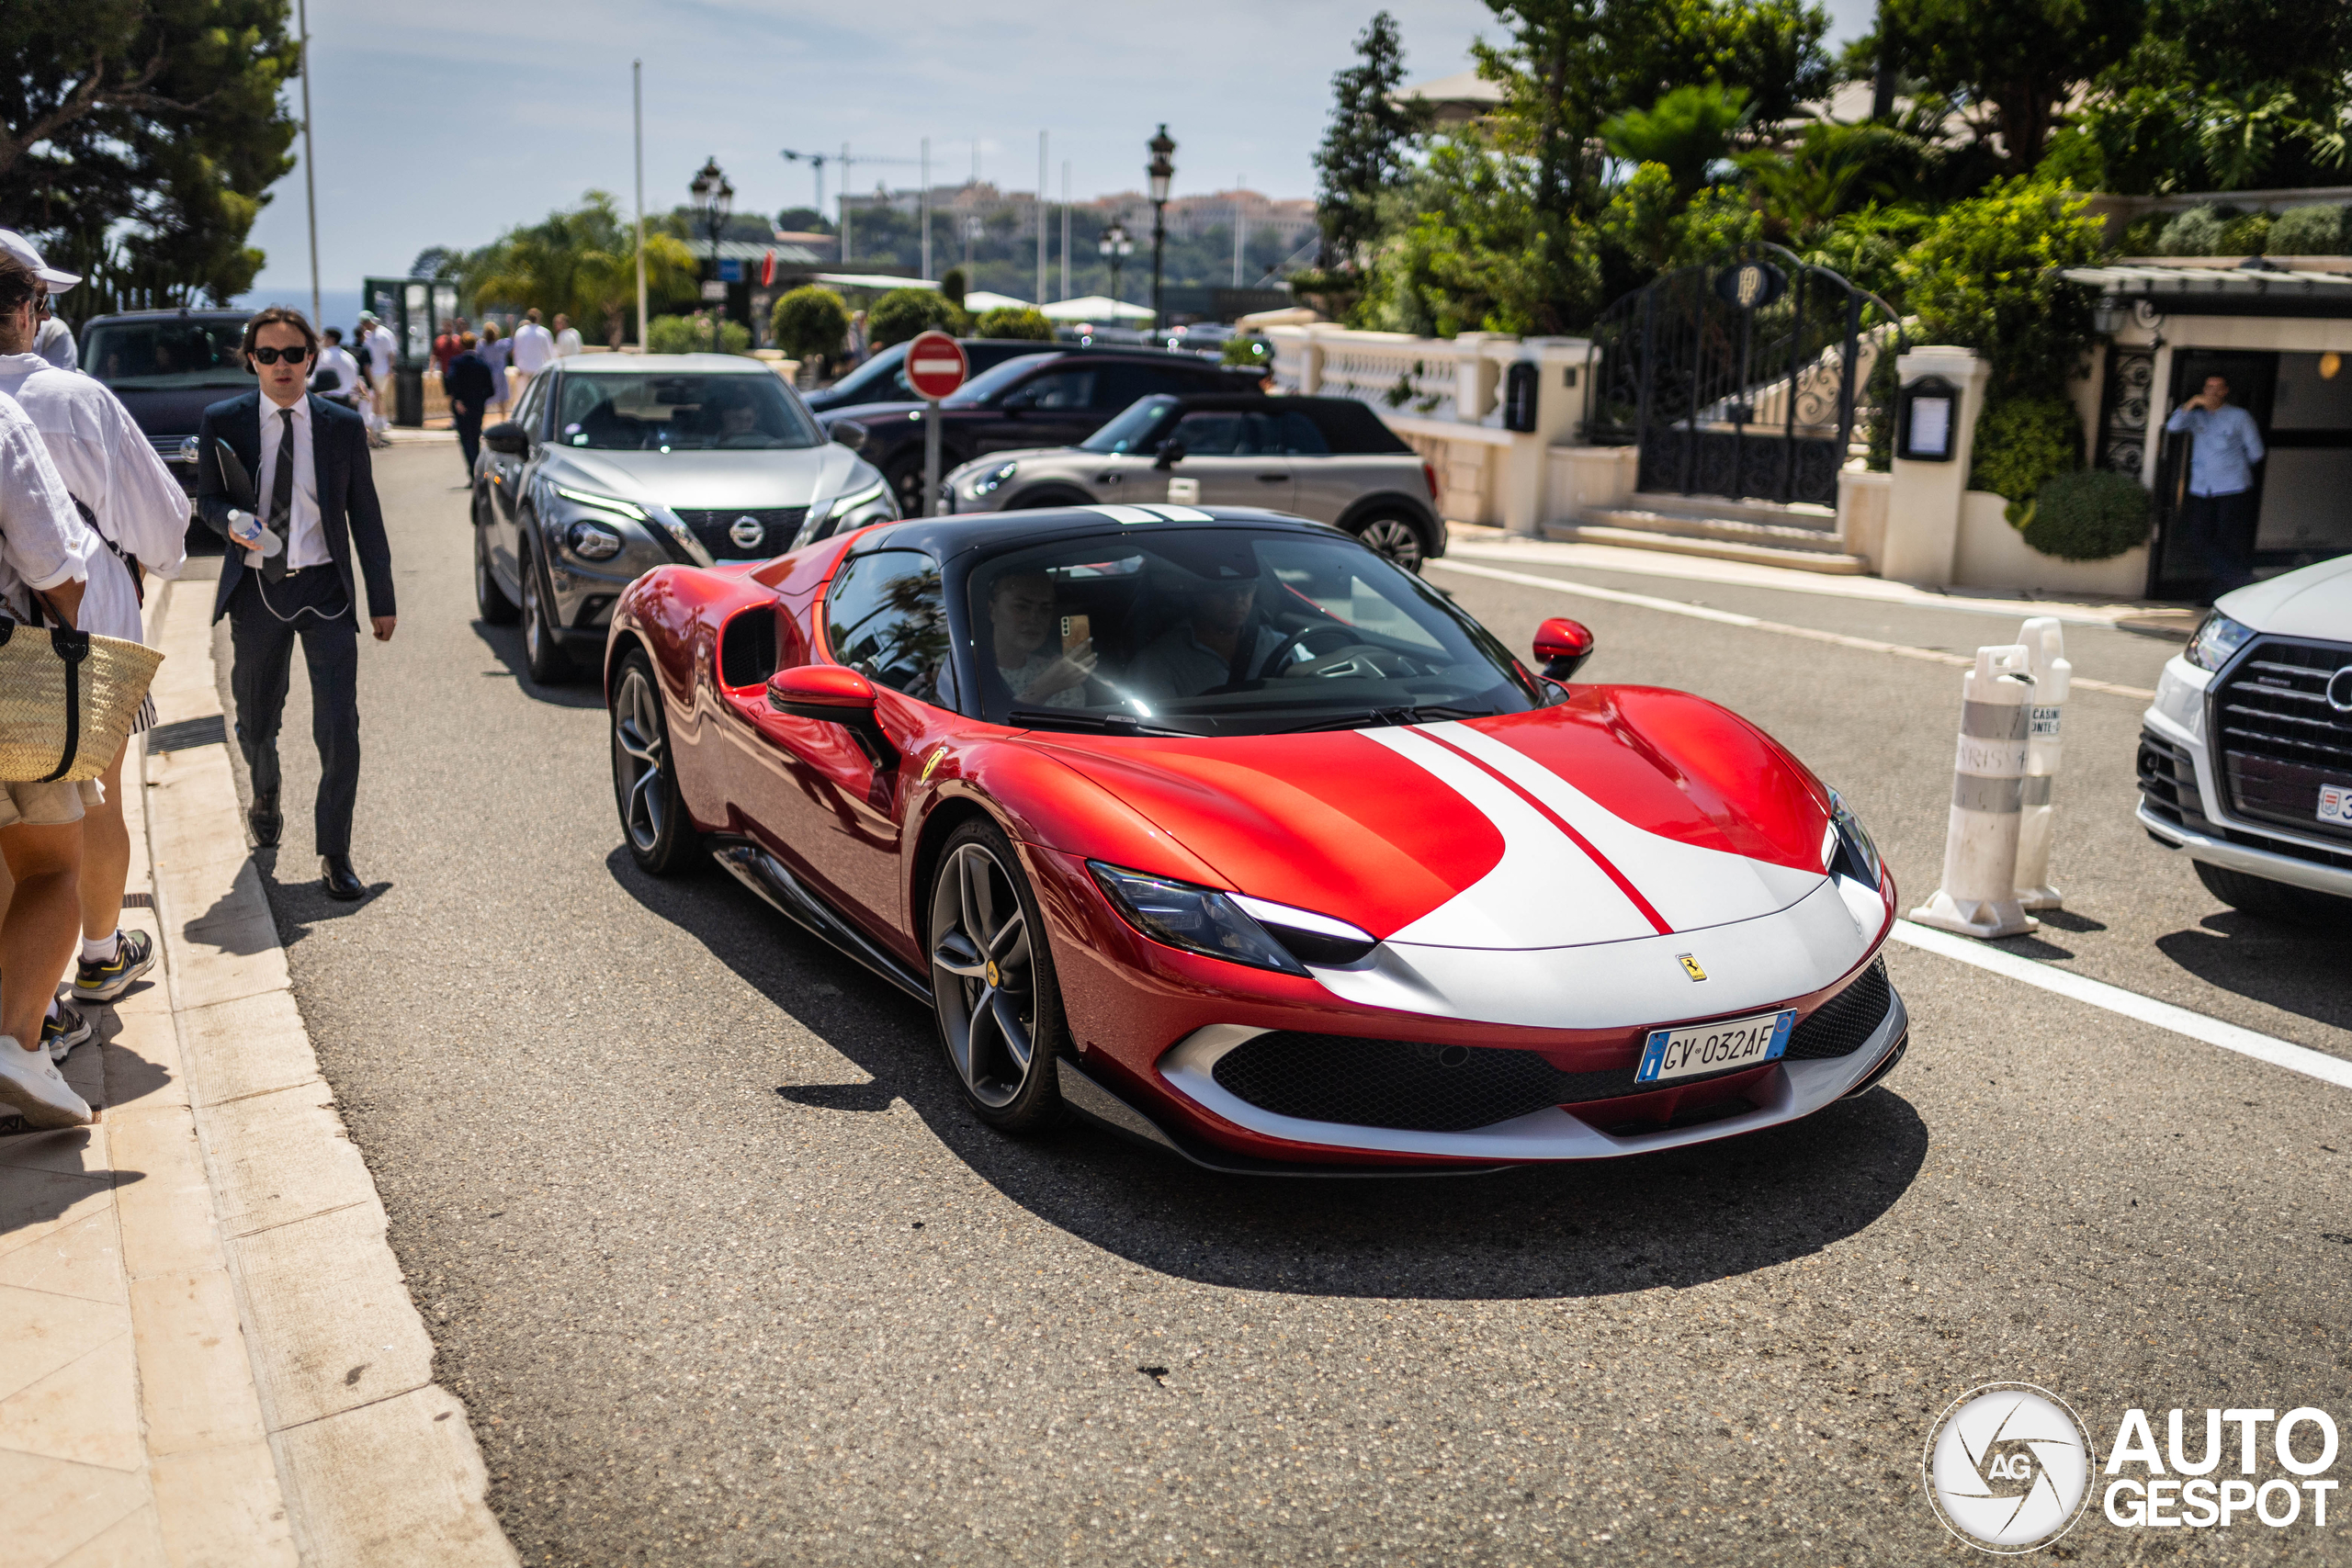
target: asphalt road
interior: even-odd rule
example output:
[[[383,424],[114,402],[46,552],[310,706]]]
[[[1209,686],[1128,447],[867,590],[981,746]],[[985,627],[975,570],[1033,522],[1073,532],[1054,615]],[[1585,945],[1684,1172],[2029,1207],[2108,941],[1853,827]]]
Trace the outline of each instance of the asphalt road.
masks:
[[[514,633],[475,623],[456,454],[433,446],[379,459],[402,595],[398,638],[362,653],[364,771],[355,858],[377,896],[348,908],[315,893],[305,802],[316,778],[299,683],[288,727],[288,826],[271,886],[305,1019],[390,1214],[392,1240],[486,1450],[503,1524],[528,1563],[1692,1562],[1855,1564],[1967,1560],[1921,1499],[1918,1458],[1930,1418],[1965,1388],[1996,1379],[2040,1382],[2080,1409],[2102,1454],[2125,1407],[2345,1407],[2352,1252],[2345,1091],[1900,945],[1888,961],[1914,1017],[1912,1055],[1883,1089],[1780,1132],[1668,1156],[1469,1180],[1275,1184],[1204,1175],[1084,1130],[1010,1142],[964,1113],[923,1013],[717,874],[653,883],[619,850],[596,690],[533,687]],[[1600,634],[1592,677],[1687,686],[1748,713],[1850,795],[1916,899],[1935,883],[1959,692],[1956,670],[1432,570],[1514,647],[1544,615],[1577,614]],[[2134,701],[2078,695],[2069,726],[2060,877],[2069,909],[2018,950],[2337,1055],[2352,1055],[2346,938],[2269,930],[2225,911],[2130,822]],[[2059,1551],[2085,1562],[2352,1562],[2335,1528],[2120,1530],[2095,1507]],[[1789,620],[1856,615],[1855,635],[1957,647],[2009,634],[1982,616],[1846,604],[1628,577],[1616,586]],[[2081,673],[2147,685],[2167,646],[2109,632],[2082,637]]]

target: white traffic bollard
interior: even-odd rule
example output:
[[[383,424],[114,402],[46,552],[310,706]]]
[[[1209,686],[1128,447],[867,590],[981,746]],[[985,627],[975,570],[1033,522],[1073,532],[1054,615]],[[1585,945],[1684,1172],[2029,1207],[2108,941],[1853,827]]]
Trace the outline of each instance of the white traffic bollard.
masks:
[[[1941,886],[1928,904],[1911,911],[1912,921],[1977,938],[2006,937],[2037,928],[2018,903],[2015,887],[2021,799],[2028,751],[2029,707],[2033,690],[2027,649],[2020,645],[1979,648],[1974,667],[1963,677],[1963,705]]]
[[[2054,829],[2052,787],[2060,769],[2063,713],[2070,684],[2072,665],[2064,659],[2062,625],[2055,617],[2035,617],[2023,622],[2019,640],[2027,649],[2034,685],[2030,708],[2030,730],[2015,878],[2018,899],[2026,911],[2061,908],[2062,895],[2051,883],[2049,866]]]

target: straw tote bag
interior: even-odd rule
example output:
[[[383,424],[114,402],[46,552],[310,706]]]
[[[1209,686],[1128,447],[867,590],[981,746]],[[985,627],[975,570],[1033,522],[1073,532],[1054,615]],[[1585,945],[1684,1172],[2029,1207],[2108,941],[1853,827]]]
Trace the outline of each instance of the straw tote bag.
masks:
[[[164,654],[139,643],[58,626],[20,623],[0,613],[0,783],[79,782],[98,778],[122,747]]]

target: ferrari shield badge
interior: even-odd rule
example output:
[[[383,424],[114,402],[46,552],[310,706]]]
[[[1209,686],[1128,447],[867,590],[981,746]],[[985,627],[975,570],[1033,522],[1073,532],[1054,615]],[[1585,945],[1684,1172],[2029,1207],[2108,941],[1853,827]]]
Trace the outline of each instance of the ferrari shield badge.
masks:
[[[1678,954],[1679,961],[1690,978],[1694,982],[1704,981],[1707,977],[1705,970],[1691,953]]]

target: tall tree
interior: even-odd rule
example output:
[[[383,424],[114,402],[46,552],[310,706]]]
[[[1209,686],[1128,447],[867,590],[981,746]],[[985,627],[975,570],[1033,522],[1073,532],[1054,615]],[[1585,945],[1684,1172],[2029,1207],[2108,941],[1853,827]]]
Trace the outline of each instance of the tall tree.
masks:
[[[2129,53],[2141,35],[2147,0],[1882,0],[1882,22],[1899,39],[1905,66],[1932,91],[1991,107],[2009,167],[2027,171],[2039,162],[2064,106],[2083,87]]]
[[[459,270],[477,302],[565,312],[581,323],[605,321],[609,340],[619,343],[627,311],[633,307],[637,255],[634,225],[625,220],[610,193],[590,189],[579,208],[553,212],[538,223],[519,227],[467,258]],[[645,235],[645,256],[650,299],[662,301],[690,297],[697,273],[696,256],[686,242],[656,227]]]
[[[208,295],[218,303],[248,288],[265,258],[244,242],[271,186],[293,166],[288,152],[297,126],[280,105],[280,90],[299,68],[299,43],[288,34],[287,0],[8,0],[0,10],[0,221],[37,238],[59,264],[95,274],[86,301],[97,304],[164,304]]]
[[[1359,62],[1333,74],[1334,105],[1331,121],[1314,160],[1318,173],[1317,211],[1325,266],[1358,266],[1379,231],[1378,198],[1402,178],[1414,141],[1429,128],[1427,105],[1398,101],[1396,95],[1404,79],[1404,52],[1396,23],[1389,12],[1377,12],[1355,44]]]

